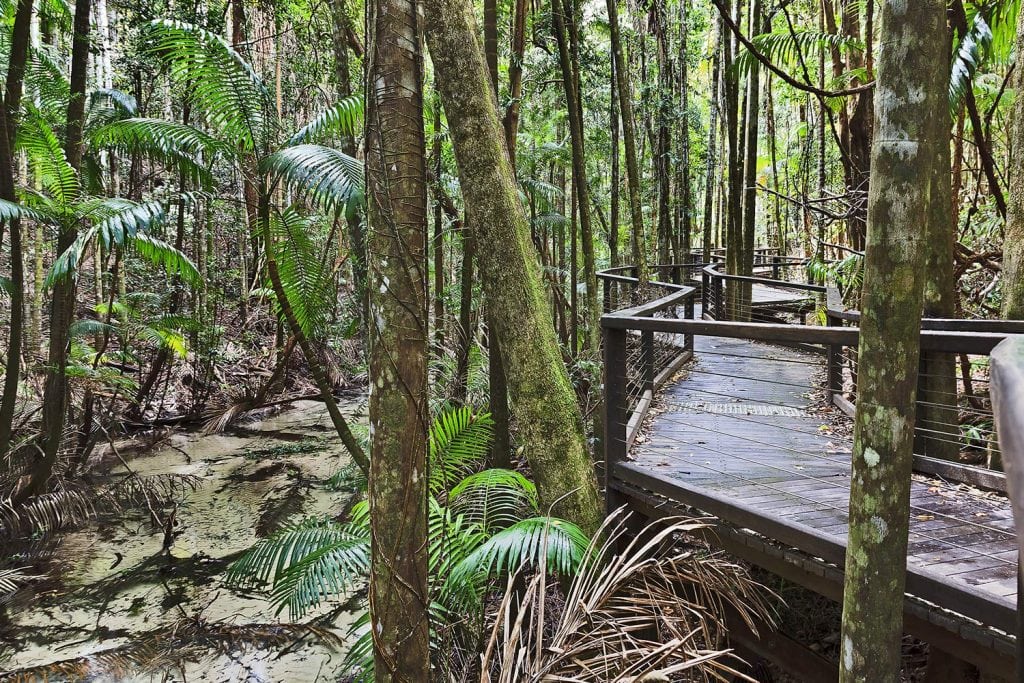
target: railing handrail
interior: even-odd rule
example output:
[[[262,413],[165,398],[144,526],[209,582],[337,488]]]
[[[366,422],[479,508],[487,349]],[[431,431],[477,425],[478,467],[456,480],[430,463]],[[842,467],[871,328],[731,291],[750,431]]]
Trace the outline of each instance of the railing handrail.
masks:
[[[805,283],[796,283],[770,278],[765,278],[753,276],[746,276],[723,273],[718,270],[719,264],[708,264],[703,270],[708,276],[726,281],[747,282],[754,284],[760,284],[776,288],[785,288],[818,293],[825,293],[827,289],[825,286]]]

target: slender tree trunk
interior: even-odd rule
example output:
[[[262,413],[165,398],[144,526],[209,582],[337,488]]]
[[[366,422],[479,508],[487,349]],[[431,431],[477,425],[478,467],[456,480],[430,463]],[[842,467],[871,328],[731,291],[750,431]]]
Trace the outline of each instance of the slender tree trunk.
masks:
[[[744,149],[745,155],[743,189],[744,194],[743,209],[742,252],[740,267],[741,274],[748,276],[753,274],[755,239],[757,216],[757,169],[759,144],[760,94],[760,65],[755,59],[748,72],[747,95],[745,117],[745,136]],[[753,0],[750,11],[749,22],[751,35],[760,33],[762,28],[762,15],[761,0]],[[744,318],[749,318],[752,298],[752,289],[750,283],[744,283],[742,290],[741,308],[745,313]]]
[[[562,0],[552,0],[552,13],[570,127],[573,171],[572,179],[575,196],[575,205],[578,216],[584,263],[584,282],[586,289],[586,305],[587,347],[593,351],[600,347],[600,300],[598,296],[592,222],[590,208],[589,186],[586,175],[586,163],[582,114],[582,105],[579,99],[579,80],[578,55],[576,47],[574,18],[566,13]],[[575,298],[575,288],[572,293]]]
[[[494,439],[492,444],[490,461],[493,467],[506,467],[510,464],[511,444],[510,417],[508,401],[508,390],[499,338],[489,303],[485,307],[486,326],[488,345],[488,372],[489,408],[494,424]],[[494,102],[497,107],[498,89],[498,58],[497,5],[496,0],[485,0],[484,9],[484,41],[489,78]]]
[[[620,131],[615,68],[613,63],[611,67],[610,100],[609,118],[610,122],[611,165],[610,176],[610,208],[609,231],[608,237],[611,267],[616,267],[620,264],[619,247],[620,193]]]
[[[1010,171],[1008,204],[1004,243],[1003,282],[1002,289],[1003,295],[1002,314],[1005,319],[1024,319],[1024,95],[1015,98],[1009,144],[1015,157],[1009,167]],[[1024,55],[1024,11],[1018,16],[1016,43],[1016,55]],[[1019,58],[1014,77],[1016,92],[1024,94],[1024,59]]]
[[[720,64],[721,44],[726,37],[722,30],[722,19],[720,18],[715,24],[715,38],[713,42],[713,47],[710,106],[705,173],[705,189],[702,246],[702,258],[703,262],[709,262],[713,243],[714,231],[714,214],[715,172],[717,163],[716,154],[719,124],[719,95],[721,88]]]
[[[726,251],[726,271],[731,274],[739,274],[742,260],[742,182],[743,174],[739,135],[739,74],[733,63],[735,38],[731,35],[723,36],[723,56],[725,123],[728,142],[728,207],[726,213],[725,247]],[[739,286],[729,286],[727,292],[729,316],[734,317],[739,313]],[[739,0],[732,15],[740,18]]]
[[[434,205],[432,250],[434,277],[433,307],[435,352],[438,357],[444,353],[445,333],[444,291],[445,287],[444,232],[444,213],[439,193],[435,192]],[[435,96],[434,107],[432,153],[434,164],[434,182],[440,187],[443,165],[442,154],[441,105],[439,97]]]
[[[680,1],[679,6],[680,16],[678,66],[678,88],[682,118],[680,125],[679,140],[679,158],[677,163],[676,180],[677,188],[676,195],[677,233],[676,262],[689,262],[692,249],[692,230],[693,200],[690,175],[690,141],[688,39],[689,30],[688,3]]]
[[[537,483],[542,508],[581,524],[584,529],[595,531],[600,515],[596,485],[578,406],[548,318],[539,266],[510,166],[504,151],[502,131],[489,86],[483,52],[471,5],[464,0],[429,0],[425,1],[426,35],[447,115],[466,202],[473,215],[475,236],[489,248],[480,252],[481,278],[503,346],[511,403],[523,436],[523,444]]]
[[[655,152],[655,167],[657,186],[657,224],[658,264],[670,264],[673,238],[673,227],[671,185],[671,139],[668,116],[673,76],[668,42],[665,9],[661,0],[656,0],[652,7],[653,19],[652,23],[657,45],[658,93],[656,100],[656,116],[657,126],[656,139],[652,142]]]
[[[427,432],[428,428],[427,365],[429,326],[426,280],[427,203],[426,196],[426,157],[423,124],[421,29],[417,0],[376,0],[367,5],[366,135],[371,267],[370,381],[373,388],[370,399],[372,451],[369,490],[372,543],[370,601],[376,680],[420,682],[430,679],[427,524]]]
[[[635,123],[632,100],[632,89],[628,62],[622,45],[618,17],[617,0],[607,0],[607,6],[611,46],[622,127],[628,192],[630,208],[632,257],[642,287],[649,279],[646,238],[642,212],[640,185],[641,180],[636,146]]]
[[[514,9],[513,26],[511,40],[511,54],[509,66],[509,103],[506,109],[503,123],[506,145],[509,157],[514,171],[516,164],[516,142],[522,93],[523,61],[525,50],[526,24],[527,7],[526,0],[514,0]]]
[[[17,201],[14,178],[16,160],[13,150],[30,39],[33,2],[29,0],[20,0],[17,7],[12,33],[4,97],[0,105],[0,125],[0,198],[13,202]],[[25,291],[24,258],[21,221],[16,219],[8,224],[11,253],[10,313],[6,364],[2,399],[0,399],[0,456],[7,454],[10,444],[21,373],[22,344],[24,336],[24,295]]]
[[[68,386],[66,370],[70,326],[73,318],[75,299],[75,278],[65,276],[54,285],[50,309],[50,331],[47,372],[44,385],[41,434],[42,448],[32,467],[30,482],[19,492],[18,501],[44,492],[57,460],[64,428]],[[80,169],[82,160],[82,140],[85,112],[90,35],[91,0],[76,0],[73,28],[71,72],[65,150],[68,163],[76,170]],[[62,226],[57,242],[57,253],[62,254],[73,244],[78,232],[72,225]]]
[[[880,42],[886,46],[879,56],[876,92],[876,115],[859,356],[858,395],[851,482],[849,539],[846,557],[841,661],[841,681],[892,681],[900,678],[902,629],[914,419],[919,356],[920,316],[923,301],[925,236],[919,225],[920,216],[930,216],[931,188],[937,163],[946,158],[938,149],[949,144],[945,9],[945,0],[922,0],[914,3],[888,2],[883,5]]]
[[[932,169],[931,194],[926,226],[926,254],[923,316],[927,318],[952,318],[956,316],[957,295],[954,274],[954,248],[957,226],[952,208],[950,167],[952,162],[949,144],[936,149],[937,158]],[[950,461],[957,459],[960,452],[959,413],[957,403],[956,355],[934,352],[923,352],[920,367],[919,400],[914,452]],[[942,63],[949,65],[951,61],[952,31],[946,30]],[[949,140],[951,124],[947,115],[943,139]]]

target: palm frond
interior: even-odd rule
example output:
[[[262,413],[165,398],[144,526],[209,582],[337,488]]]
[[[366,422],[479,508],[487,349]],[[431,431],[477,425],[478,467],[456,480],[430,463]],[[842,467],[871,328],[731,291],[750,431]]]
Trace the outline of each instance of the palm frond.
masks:
[[[536,569],[552,574],[571,576],[579,568],[590,543],[589,537],[577,526],[564,520],[548,517],[533,517],[520,521],[490,537],[453,568],[453,577],[458,581],[470,580],[473,576],[491,577],[512,574],[525,567]]]
[[[31,533],[49,533],[83,521],[92,517],[95,513],[95,497],[91,494],[76,490],[67,489],[32,497],[15,507],[10,500],[0,500],[0,537],[12,538]]]
[[[51,217],[44,213],[33,209],[22,204],[11,202],[7,200],[0,199],[0,220],[4,221],[8,221],[16,219],[30,219],[35,221],[52,225],[54,222]]]
[[[336,587],[347,588],[354,579],[365,575],[369,565],[369,527],[356,522],[341,524],[320,518],[311,518],[284,528],[271,536],[260,540],[228,567],[224,580],[233,587],[262,589],[273,588],[279,605],[286,605],[297,611],[304,611],[316,603],[300,604],[297,597],[293,602],[283,589],[277,591],[277,586],[287,578],[289,585],[298,587],[304,581],[310,582],[302,587],[304,597],[318,601],[322,593],[314,594],[313,589],[321,587],[319,580],[333,580]],[[334,573],[328,577],[324,575],[327,570]]]
[[[519,472],[502,469],[488,469],[470,475],[454,486],[448,495],[449,505],[454,511],[463,515],[470,521],[478,524],[490,534],[510,526],[527,516],[535,515],[539,512],[536,486]]]
[[[210,188],[215,184],[209,167],[220,154],[233,153],[221,141],[191,126],[177,122],[148,118],[127,118],[114,121],[89,131],[90,145],[97,148],[108,148],[139,154],[182,171],[192,180]]]
[[[301,128],[285,143],[290,146],[316,141],[335,135],[345,135],[354,136],[362,120],[364,113],[363,101],[361,95],[353,95],[340,100],[331,107],[317,115],[308,123]]]
[[[209,126],[220,133],[224,138],[240,145],[242,151],[247,152],[268,144],[276,122],[273,117],[272,99],[265,85],[255,71],[221,36],[189,23],[169,19],[155,20],[146,26],[145,33],[150,42],[150,51],[170,67],[171,77],[178,86],[188,88],[190,98],[198,110],[202,112]]]
[[[993,39],[993,34],[983,14],[979,12],[975,15],[966,35],[962,36],[954,54],[952,64],[948,95],[950,108],[954,112],[958,110],[968,89],[973,87],[974,77],[982,63],[991,50]]]
[[[494,423],[489,413],[478,413],[470,406],[463,406],[440,412],[434,421],[429,432],[429,447],[431,490],[446,490],[466,476],[484,460],[492,439]]]
[[[32,105],[27,105],[25,114],[17,132],[17,149],[25,151],[30,163],[46,190],[61,206],[70,207],[80,196],[81,190],[77,172],[68,162],[63,148],[56,134],[37,109]]]
[[[363,163],[337,150],[325,146],[310,144],[301,144],[280,149],[267,157],[263,162],[261,171],[270,175],[273,180],[283,182],[298,195],[309,199],[330,213],[342,210],[350,203],[362,203],[364,194],[363,181]]]
[[[274,213],[271,218],[270,230],[272,238],[271,243],[267,245],[276,263],[285,295],[302,331],[307,337],[316,338],[323,334],[330,316],[335,295],[331,273],[321,257],[319,250],[310,237],[311,227],[310,222],[302,216],[291,206],[282,211]]]
[[[137,103],[134,97],[120,90],[112,88],[96,89],[90,93],[86,119],[86,131],[137,115]]]
[[[820,50],[838,50],[844,53],[864,51],[864,43],[855,37],[810,30],[797,30],[791,33],[787,28],[775,31],[754,36],[751,41],[760,53],[768,57],[773,63],[790,68],[799,66],[801,54],[808,61],[810,55],[817,55]],[[741,74],[749,71],[750,67],[757,63],[757,59],[750,50],[743,48],[737,56],[735,66]]]

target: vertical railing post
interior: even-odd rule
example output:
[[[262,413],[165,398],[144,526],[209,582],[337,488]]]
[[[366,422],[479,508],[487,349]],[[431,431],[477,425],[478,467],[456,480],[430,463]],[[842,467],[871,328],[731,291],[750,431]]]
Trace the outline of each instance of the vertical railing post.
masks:
[[[780,280],[780,260],[778,256],[772,256],[772,279],[776,280]]]
[[[612,282],[610,278],[606,279],[602,278],[603,292],[603,313],[608,313],[612,311]]]
[[[710,289],[711,285],[710,281],[710,277],[707,271],[702,268],[701,273],[702,284],[701,289],[701,299],[702,315],[710,315],[709,301],[710,303]]]
[[[605,432],[603,441],[604,453],[606,510],[609,514],[623,505],[622,497],[618,494],[614,484],[616,464],[626,461],[627,450],[626,443],[628,419],[627,412],[627,330],[603,326],[604,366],[604,422]]]
[[[714,277],[713,281],[714,299],[715,297],[714,306],[715,310],[714,315],[714,320],[726,320],[723,291],[723,279],[720,277]]]
[[[653,393],[654,389],[655,368],[654,357],[654,333],[648,329],[641,331],[641,365],[643,373],[644,389],[649,390]]]
[[[1008,493],[1015,523],[1018,546],[1017,653],[1017,681],[1024,680],[1024,613],[1020,588],[1023,583],[1019,558],[1024,554],[1024,335],[1014,335],[1000,342],[993,350],[990,357],[991,391],[995,425],[1005,473]]]
[[[842,378],[843,346],[840,344],[833,343],[828,345],[827,358],[827,386],[829,394],[828,399],[829,403],[833,403],[835,395],[842,393]],[[826,312],[826,325],[831,328],[842,326],[842,320],[831,315]]]
[[[695,316],[695,309],[694,298],[692,294],[686,298],[684,310],[685,311],[684,316],[686,320],[693,320]],[[684,349],[692,353],[694,349],[694,336],[691,332],[684,335]]]

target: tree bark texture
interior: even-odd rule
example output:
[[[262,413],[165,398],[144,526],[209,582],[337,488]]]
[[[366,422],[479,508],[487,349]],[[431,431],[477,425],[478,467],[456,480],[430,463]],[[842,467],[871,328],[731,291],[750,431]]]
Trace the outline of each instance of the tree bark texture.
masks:
[[[428,351],[426,150],[423,123],[421,29],[417,0],[377,0],[367,4],[367,71],[366,182],[369,212],[370,276],[370,424],[372,448],[369,487],[371,526],[371,572],[369,593],[376,681],[429,681],[429,647],[427,527],[428,470],[427,439],[429,420],[427,394],[427,355]]]
[[[474,239],[487,247],[478,251],[481,280],[502,347],[511,403],[544,509],[583,525],[584,530],[595,531],[600,516],[596,484],[579,411],[547,311],[538,258],[504,148],[502,129],[490,90],[484,55],[471,5],[464,0],[429,0],[425,1],[426,36],[448,120],[466,204],[473,218]]]
[[[875,129],[859,356],[858,401],[854,440],[840,663],[842,681],[872,682],[899,680],[916,387],[918,378],[920,319],[923,301],[925,236],[919,217],[928,215],[935,196],[933,169],[944,157],[938,148],[949,145],[947,90],[948,72],[945,62],[945,1],[923,0],[913,3],[890,1],[882,7],[881,42],[875,98]]]
[[[1024,319],[1024,96],[1015,98],[1009,144],[1015,157],[1009,167],[1010,178],[1008,185],[1007,217],[1004,242],[1002,290],[1003,294],[1002,317],[1008,319]],[[1014,81],[1016,92],[1024,94],[1024,11],[1018,17],[1016,41],[1016,52],[1019,64],[1015,70]]]

